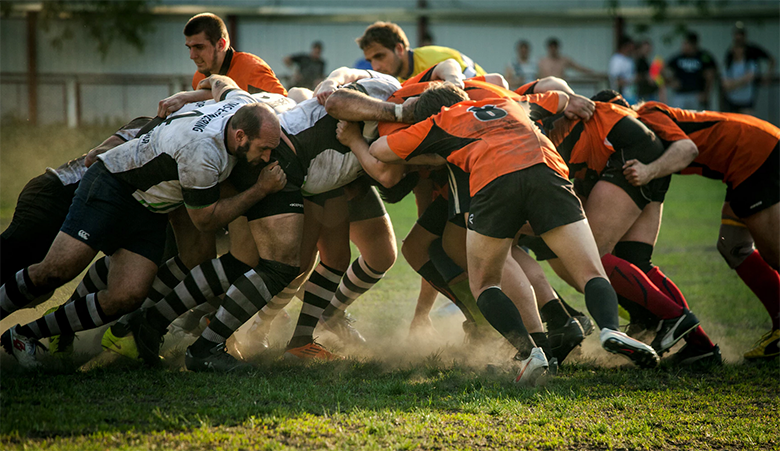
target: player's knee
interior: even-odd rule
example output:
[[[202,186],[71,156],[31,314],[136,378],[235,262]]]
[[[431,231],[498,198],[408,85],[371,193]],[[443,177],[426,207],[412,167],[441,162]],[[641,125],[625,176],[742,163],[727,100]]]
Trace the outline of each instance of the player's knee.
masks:
[[[731,269],[737,268],[755,250],[753,239],[749,231],[746,227],[740,225],[722,224],[720,228],[720,233],[717,245],[717,249],[726,261]]]
[[[260,259],[259,263],[254,267],[254,271],[259,275],[268,290],[271,297],[275,296],[291,283],[300,273],[300,267],[288,265],[280,262],[268,260]]]
[[[397,258],[397,248],[393,245],[382,246],[382,249],[377,249],[369,255],[362,255],[367,264],[373,269],[378,272],[386,272],[393,266]]]

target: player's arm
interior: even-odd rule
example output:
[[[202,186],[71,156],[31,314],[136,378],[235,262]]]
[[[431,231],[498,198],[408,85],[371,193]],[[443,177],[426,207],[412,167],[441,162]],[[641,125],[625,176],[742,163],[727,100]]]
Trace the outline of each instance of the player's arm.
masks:
[[[324,105],[328,97],[337,90],[339,86],[354,82],[371,76],[370,73],[365,70],[342,67],[331,72],[325,80],[324,80],[315,88],[313,96],[318,98],[318,102],[322,105]]]
[[[461,67],[457,60],[451,58],[437,64],[431,73],[431,80],[439,80],[451,82],[463,90],[464,85],[463,82],[463,75],[461,71]]]
[[[286,185],[286,175],[276,161],[264,167],[261,171],[256,183],[246,190],[234,196],[226,198],[219,198],[219,185],[202,190],[198,189],[187,189],[183,187],[184,200],[189,215],[197,229],[204,233],[214,232],[226,226],[268,195],[278,191]]]
[[[184,104],[210,100],[212,99],[212,92],[208,89],[198,89],[194,91],[183,91],[175,94],[162,100],[158,103],[157,117],[164,118],[182,108]]]
[[[327,113],[337,119],[354,122],[364,121],[399,122],[412,123],[416,99],[408,99],[401,105],[376,99],[356,90],[342,88],[331,94],[325,105]]]
[[[499,86],[505,89],[509,89],[509,84],[506,78],[502,75],[498,73],[491,73],[483,76],[485,81],[486,82],[495,85]]]
[[[663,154],[656,160],[646,165],[635,159],[630,160],[625,163],[623,167],[623,172],[627,180],[634,186],[641,186],[645,185],[654,179],[663,177],[680,171],[688,166],[698,155],[698,148],[692,140],[688,139],[673,142]]]
[[[126,142],[126,140],[114,134],[109,137],[100,144],[89,151],[85,160],[85,166],[89,167],[97,160],[97,156]]]
[[[567,83],[566,81],[560,78],[552,76],[548,76],[537,81],[534,87],[533,93],[539,93],[546,92],[552,90],[562,91],[570,95],[575,94],[571,87]]]
[[[373,142],[369,148],[370,154],[380,161],[387,163],[404,163],[414,165],[420,165],[439,166],[446,163],[446,159],[438,154],[434,153],[419,153],[413,157],[410,156],[418,147],[422,140],[418,138],[423,135],[414,136],[414,132],[425,131],[425,128],[418,123],[417,126],[413,126],[407,129],[396,132],[389,136],[384,136]],[[392,148],[388,140],[391,137],[394,143]]]
[[[367,174],[380,183],[384,187],[389,188],[396,185],[404,176],[406,169],[403,165],[393,164],[388,164],[379,160],[370,154],[368,144],[362,136],[359,125],[353,122],[340,121],[337,127],[337,138],[343,144],[349,147],[356,156],[361,165]]]
[[[211,98],[217,102],[223,100],[223,97],[228,91],[240,88],[236,82],[229,77],[217,74],[213,74],[201,81],[198,85],[198,90],[211,90]]]

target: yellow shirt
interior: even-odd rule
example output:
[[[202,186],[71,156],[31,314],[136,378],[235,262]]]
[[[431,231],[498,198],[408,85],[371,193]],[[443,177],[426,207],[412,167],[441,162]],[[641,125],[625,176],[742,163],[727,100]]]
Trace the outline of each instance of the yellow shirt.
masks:
[[[427,46],[409,50],[409,66],[412,71],[405,77],[398,77],[399,81],[403,82],[412,77],[441,62],[451,58],[456,60],[460,64],[463,74],[467,78],[484,75],[487,74],[482,68],[467,56],[454,49],[438,46]]]

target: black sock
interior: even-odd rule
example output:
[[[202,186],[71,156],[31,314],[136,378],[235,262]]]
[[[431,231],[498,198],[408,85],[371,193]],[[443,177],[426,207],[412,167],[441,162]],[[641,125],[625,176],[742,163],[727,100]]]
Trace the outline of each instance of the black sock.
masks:
[[[570,317],[570,316],[562,304],[559,299],[553,299],[544,305],[540,310],[541,319],[547,324],[547,330],[557,329],[565,326]]]
[[[544,351],[545,355],[548,360],[552,359],[553,357],[547,334],[543,332],[538,332],[536,333],[530,333],[530,337],[531,336],[536,347],[540,347]]]
[[[606,279],[599,277],[595,277],[587,282],[584,289],[585,301],[589,312],[600,329],[605,329],[618,330],[619,325],[618,314],[618,303],[617,296],[612,286]]]
[[[429,259],[417,272],[438,291],[443,294],[455,304],[462,312],[468,321],[474,321],[473,316],[466,306],[464,304],[450,288],[447,283],[431,261]]]
[[[510,299],[497,287],[490,287],[482,292],[477,301],[479,309],[490,324],[520,352],[530,351],[534,346],[533,341],[522,321],[522,317],[517,309]]]
[[[571,317],[581,316],[585,316],[586,315],[582,312],[577,310],[567,303],[557,291],[558,290],[553,290],[556,294],[560,302]]]

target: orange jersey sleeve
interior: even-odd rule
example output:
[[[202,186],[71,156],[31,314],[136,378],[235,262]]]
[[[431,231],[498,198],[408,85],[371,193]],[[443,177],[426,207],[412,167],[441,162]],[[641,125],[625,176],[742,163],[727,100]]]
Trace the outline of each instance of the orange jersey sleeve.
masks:
[[[537,84],[539,80],[535,80],[533,81],[525,84],[521,86],[517,89],[514,92],[520,95],[524,95],[533,94],[535,90],[536,84]]]
[[[229,51],[225,60],[219,74],[228,76],[236,82],[240,88],[250,93],[265,92],[287,95],[287,91],[280,82],[271,68],[260,58],[249,53]],[[204,74],[196,72],[192,80],[193,89],[196,89],[199,82],[205,78]]]

